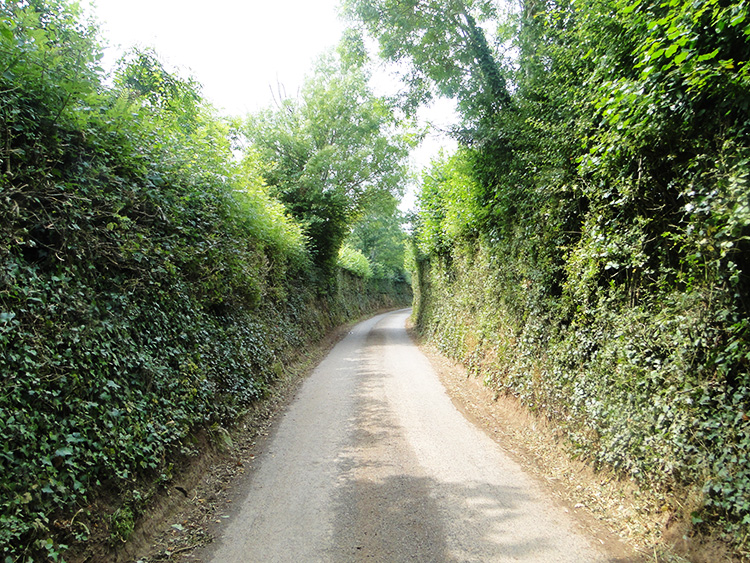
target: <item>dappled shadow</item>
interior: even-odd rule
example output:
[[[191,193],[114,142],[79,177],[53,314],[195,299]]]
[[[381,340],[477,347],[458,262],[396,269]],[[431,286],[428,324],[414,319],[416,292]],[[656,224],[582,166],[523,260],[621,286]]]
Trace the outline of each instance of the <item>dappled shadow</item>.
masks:
[[[547,538],[530,534],[527,529],[519,533],[514,529],[517,504],[522,495],[519,491],[480,484],[460,485],[441,482],[431,478],[400,474],[373,480],[364,477],[351,479],[340,489],[336,505],[336,524],[330,561],[341,562],[367,560],[389,562],[412,561],[432,562],[545,561],[561,561]],[[463,513],[458,520],[453,516],[457,510],[447,511],[444,507],[451,504],[462,507]]]
[[[549,539],[530,530],[518,530],[521,506],[529,498],[521,488],[480,482],[460,483],[440,481],[426,474],[421,467],[383,393],[383,374],[378,366],[379,347],[384,343],[401,342],[405,336],[403,329],[378,326],[368,336],[368,346],[372,359],[363,363],[358,374],[357,413],[351,422],[354,428],[351,445],[340,456],[338,461],[342,476],[335,501],[335,516],[333,544],[326,559],[334,562],[371,561],[395,562],[408,561],[437,562],[500,561],[559,561]]]

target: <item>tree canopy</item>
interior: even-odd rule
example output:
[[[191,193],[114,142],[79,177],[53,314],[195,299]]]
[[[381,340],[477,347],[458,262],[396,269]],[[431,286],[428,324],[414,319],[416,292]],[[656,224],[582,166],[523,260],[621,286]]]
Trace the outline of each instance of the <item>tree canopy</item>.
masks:
[[[330,53],[320,59],[312,75],[306,82],[298,99],[282,99],[277,107],[260,112],[248,119],[243,130],[251,142],[250,151],[257,151],[265,164],[264,177],[274,193],[304,226],[310,239],[310,248],[318,265],[330,269],[352,225],[370,204],[382,198],[392,198],[402,193],[406,176],[406,157],[409,145],[409,138],[396,128],[392,111],[386,101],[373,95],[369,87],[367,73],[361,65],[349,66],[338,54]]]
[[[370,263],[375,277],[403,280],[405,275],[404,262],[404,255],[407,238],[407,234],[405,230],[406,219],[403,214],[398,208],[399,201],[394,198],[382,198],[373,204],[369,205],[363,214],[353,226],[347,239],[347,243],[362,253]]]
[[[493,21],[497,14],[495,1],[487,0],[345,0],[344,12],[361,24],[368,33],[378,40],[381,57],[396,63],[403,69],[403,78],[409,89],[403,100],[404,107],[410,110],[427,101],[437,93],[458,99],[466,117],[477,117],[484,113],[493,113],[510,102],[505,77],[501,70],[497,51],[492,48],[481,25],[485,21]]]

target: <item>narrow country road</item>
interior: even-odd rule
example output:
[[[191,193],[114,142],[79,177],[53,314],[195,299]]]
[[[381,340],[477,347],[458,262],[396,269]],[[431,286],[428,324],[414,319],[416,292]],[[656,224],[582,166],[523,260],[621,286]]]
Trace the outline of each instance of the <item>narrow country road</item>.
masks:
[[[209,553],[214,563],[333,562],[374,561],[388,563],[406,561],[431,562],[603,562],[611,559],[576,532],[568,514],[545,498],[539,487],[484,434],[456,411],[427,360],[412,343],[404,328],[409,310],[374,317],[356,326],[333,350],[306,381],[258,461],[245,501]]]

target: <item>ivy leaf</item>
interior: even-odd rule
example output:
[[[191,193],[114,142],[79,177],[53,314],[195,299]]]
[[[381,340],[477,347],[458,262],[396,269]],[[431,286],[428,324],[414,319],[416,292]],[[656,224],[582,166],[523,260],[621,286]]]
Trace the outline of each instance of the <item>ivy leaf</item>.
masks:
[[[16,314],[12,312],[0,312],[0,323],[6,323],[10,321],[14,318],[15,318]]]
[[[739,25],[744,22],[746,18],[746,14],[741,12],[733,17],[730,21],[730,25],[731,27],[735,27]]]
[[[698,62],[702,62],[710,60],[716,57],[721,49],[718,48],[716,49],[710,53],[705,54],[698,57]]]
[[[632,4],[623,8],[622,12],[625,14],[629,14],[636,10],[640,5],[640,1],[637,1]]]
[[[691,53],[687,50],[682,50],[674,59],[674,63],[678,65],[682,63],[688,56]]]

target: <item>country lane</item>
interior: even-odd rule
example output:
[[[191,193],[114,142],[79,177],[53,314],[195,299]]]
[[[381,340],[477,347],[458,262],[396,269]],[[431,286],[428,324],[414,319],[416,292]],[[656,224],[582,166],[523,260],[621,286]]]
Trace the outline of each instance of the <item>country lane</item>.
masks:
[[[218,541],[207,552],[213,563],[408,562],[602,562],[615,560],[579,532],[569,514],[546,497],[542,489],[484,433],[464,418],[451,402],[426,357],[415,347],[404,328],[409,309],[377,316],[357,325],[331,352],[304,383],[257,462],[248,484],[247,494]]]

